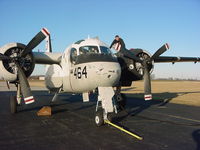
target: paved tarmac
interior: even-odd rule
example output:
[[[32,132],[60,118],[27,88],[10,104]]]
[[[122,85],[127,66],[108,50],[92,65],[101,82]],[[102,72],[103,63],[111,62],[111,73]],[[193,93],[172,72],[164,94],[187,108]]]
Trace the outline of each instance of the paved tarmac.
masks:
[[[23,105],[18,108],[18,113],[13,115],[9,113],[9,96],[15,94],[13,87],[11,91],[7,90],[5,86],[0,86],[0,150],[19,150],[23,149],[34,150],[62,150],[66,149],[89,150],[106,150],[110,149],[121,150],[131,150],[135,149],[140,150],[172,150],[176,149],[181,150],[200,150],[200,108],[190,106],[166,103],[162,103],[161,101],[150,101],[146,102],[138,98],[131,94],[127,95],[127,106],[125,111],[120,112],[115,118],[115,123],[145,138],[141,141],[140,141],[110,126],[106,125],[97,128],[94,123],[95,104],[95,95],[91,96],[92,101],[87,103],[82,103],[82,99],[80,95],[60,94],[58,100],[52,105],[53,115],[49,117],[38,117],[36,113],[42,106],[51,104],[49,103],[53,95],[48,93],[44,88],[33,87],[33,93],[37,101],[36,103],[28,105]]]

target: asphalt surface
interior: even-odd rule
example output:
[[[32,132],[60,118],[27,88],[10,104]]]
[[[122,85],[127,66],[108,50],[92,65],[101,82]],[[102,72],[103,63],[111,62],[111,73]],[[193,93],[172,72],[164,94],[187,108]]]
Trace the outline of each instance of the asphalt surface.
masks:
[[[146,102],[141,99],[135,97],[135,95],[127,94],[127,105],[126,110],[119,113],[115,118],[115,123],[145,138],[141,141],[140,141],[118,130],[111,126],[105,125],[101,127],[96,127],[94,123],[95,105],[95,95],[91,96],[92,101],[87,103],[82,103],[82,99],[80,95],[61,94],[56,102],[52,106],[53,115],[49,117],[38,117],[36,113],[42,106],[50,104],[50,101],[53,95],[48,93],[45,89],[35,87],[33,93],[37,101],[36,103],[28,105],[24,104],[18,108],[18,113],[13,115],[9,113],[9,96],[16,93],[13,91],[9,91],[4,87],[0,87],[0,150],[19,150],[23,149],[34,150],[57,150],[70,149],[105,150],[109,149],[122,150],[131,150],[135,149],[152,150],[171,150],[175,149],[182,150],[200,150],[200,107],[195,107],[168,103],[164,103],[160,101],[150,101]]]

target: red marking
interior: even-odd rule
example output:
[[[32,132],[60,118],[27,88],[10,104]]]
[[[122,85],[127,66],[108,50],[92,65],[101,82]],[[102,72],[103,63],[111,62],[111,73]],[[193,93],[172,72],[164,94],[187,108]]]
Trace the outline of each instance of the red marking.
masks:
[[[152,95],[148,95],[147,97],[145,94],[145,100],[147,100],[152,99]]]
[[[145,99],[151,99],[151,97],[145,97]]]
[[[145,99],[150,98],[152,98],[152,96],[148,96],[146,97],[145,95]]]
[[[50,34],[45,28],[41,29],[49,36]]]
[[[25,100],[25,104],[27,102],[34,101],[34,98],[30,98],[32,99]]]
[[[169,44],[167,43],[165,44],[167,49],[169,49]]]

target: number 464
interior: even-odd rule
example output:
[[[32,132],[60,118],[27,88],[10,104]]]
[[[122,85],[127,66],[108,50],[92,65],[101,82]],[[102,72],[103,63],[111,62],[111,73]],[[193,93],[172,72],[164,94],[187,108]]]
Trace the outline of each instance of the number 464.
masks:
[[[81,79],[83,77],[87,78],[87,71],[86,66],[82,69],[81,67],[75,68],[74,73],[75,78],[76,76],[76,79]]]

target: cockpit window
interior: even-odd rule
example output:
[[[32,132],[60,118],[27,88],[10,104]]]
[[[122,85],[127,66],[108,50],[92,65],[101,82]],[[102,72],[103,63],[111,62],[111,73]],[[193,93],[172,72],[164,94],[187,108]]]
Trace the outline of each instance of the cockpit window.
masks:
[[[75,48],[71,48],[70,57],[72,63],[75,63],[77,56],[77,50]]]
[[[103,46],[100,46],[101,53],[107,54],[111,54],[111,50],[107,47]]]
[[[98,48],[97,46],[83,46],[79,48],[79,52],[80,56],[81,54],[94,53],[99,53]]]

